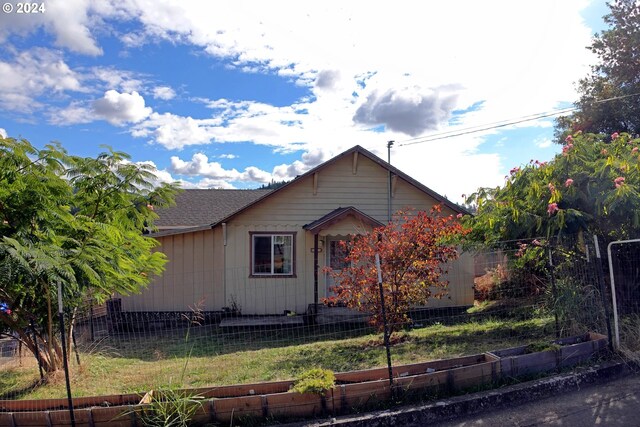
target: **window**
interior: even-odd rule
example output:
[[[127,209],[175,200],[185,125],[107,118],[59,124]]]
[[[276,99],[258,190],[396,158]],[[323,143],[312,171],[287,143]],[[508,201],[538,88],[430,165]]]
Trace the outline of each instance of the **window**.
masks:
[[[341,240],[337,240],[331,239],[329,242],[329,265],[332,270],[341,270],[350,266],[352,264],[345,259],[349,254],[348,248],[345,245]]]
[[[294,276],[294,241],[295,234],[251,233],[251,275],[262,276]]]

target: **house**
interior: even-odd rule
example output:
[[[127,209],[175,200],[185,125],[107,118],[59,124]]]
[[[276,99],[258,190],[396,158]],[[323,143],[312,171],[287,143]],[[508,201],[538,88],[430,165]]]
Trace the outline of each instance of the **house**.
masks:
[[[316,167],[276,190],[186,190],[177,196],[177,206],[159,211],[158,230],[150,235],[161,242],[160,248],[168,257],[165,274],[155,279],[142,293],[122,298],[122,311],[187,311],[197,305],[204,311],[218,311],[230,306],[241,309],[243,314],[281,314],[287,310],[300,313],[330,294],[331,280],[323,267],[340,268],[343,258],[338,241],[386,223],[390,206],[392,212],[408,207],[426,211],[436,204],[442,204],[442,215],[458,214],[464,210],[360,146],[356,146]],[[474,268],[472,256],[463,254],[449,269],[449,297],[429,302],[429,307],[468,306],[473,305],[473,288]]]

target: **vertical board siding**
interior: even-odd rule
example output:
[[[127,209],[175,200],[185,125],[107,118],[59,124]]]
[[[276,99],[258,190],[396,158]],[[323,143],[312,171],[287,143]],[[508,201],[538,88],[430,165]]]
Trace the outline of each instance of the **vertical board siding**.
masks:
[[[214,271],[217,267],[214,252],[213,230],[206,230],[197,232],[165,236],[157,238],[160,243],[159,249],[169,258],[162,275],[154,277],[148,287],[138,294],[122,298],[124,311],[190,311],[194,309],[199,309],[208,311],[219,310],[225,304],[221,289],[217,290],[220,286],[222,276]],[[218,285],[215,284],[218,275]]]
[[[351,157],[342,158],[317,173],[317,191],[314,195],[314,176],[300,177],[298,182],[269,197],[231,220],[228,227],[228,245],[234,248],[227,260],[227,296],[233,294],[245,314],[282,314],[285,309],[303,313],[313,301],[313,235],[304,230],[303,226],[320,218],[338,207],[352,206],[383,223],[387,222],[388,207],[387,202],[388,177],[386,170],[367,158],[360,155],[357,174],[353,174]],[[250,240],[249,233],[253,231],[284,232],[296,232],[296,278],[250,278]],[[451,265],[449,277],[450,283],[450,297],[434,301],[432,306],[472,305],[473,301],[473,277],[464,273],[468,268],[470,258],[462,258]],[[398,177],[392,204],[392,212],[402,209],[430,210],[437,202],[426,193]],[[321,235],[347,235],[362,232],[364,225],[351,217],[333,225]],[[325,275],[322,271],[326,261],[326,255],[324,251],[320,254],[319,297],[326,297]],[[443,214],[454,214],[447,208],[443,208]],[[458,273],[458,267],[462,267],[462,272]]]
[[[383,223],[387,222],[388,207],[387,203],[388,177],[386,169],[364,156],[359,156],[357,172],[354,173],[352,156],[345,156],[323,167],[314,175],[302,177],[227,221],[227,247],[223,246],[222,226],[210,230],[160,237],[161,249],[170,260],[163,275],[154,279],[153,283],[141,294],[127,298],[123,303],[126,310],[184,310],[203,299],[206,310],[218,310],[235,302],[244,314],[282,314],[285,309],[302,313],[313,300],[314,281],[313,268],[313,235],[302,228],[339,207],[353,207]],[[250,232],[295,232],[295,277],[280,277],[270,278],[250,277]],[[450,266],[450,298],[430,302],[429,306],[471,305],[473,301],[473,258],[464,255]],[[392,212],[402,209],[430,210],[438,201],[408,182],[398,177],[392,199]],[[350,217],[320,233],[324,235],[347,235],[362,232],[365,227],[358,221]],[[326,262],[326,251],[319,254],[319,298],[325,297],[325,274],[321,271]],[[448,215],[455,212],[445,207],[442,214]]]

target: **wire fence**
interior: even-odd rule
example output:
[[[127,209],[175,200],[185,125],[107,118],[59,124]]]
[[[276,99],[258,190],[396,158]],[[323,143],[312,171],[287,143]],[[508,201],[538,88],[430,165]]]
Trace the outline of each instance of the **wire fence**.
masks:
[[[118,297],[99,305],[91,301],[66,313],[67,323],[73,311],[75,322],[69,342],[70,389],[75,400],[88,396],[130,396],[132,402],[151,390],[199,389],[202,397],[219,393],[230,384],[251,384],[254,398],[261,393],[256,384],[276,381],[285,393],[300,376],[311,368],[321,368],[346,375],[341,384],[353,385],[361,376],[383,382],[377,396],[391,396],[400,400],[410,396],[422,399],[495,383],[498,373],[529,375],[566,366],[556,359],[527,367],[499,362],[502,356],[515,354],[522,346],[548,344],[555,340],[557,345],[587,340],[595,334],[610,336],[620,334],[620,351],[636,358],[640,347],[640,242],[615,245],[609,262],[605,242],[581,234],[549,239],[529,239],[467,249],[473,260],[471,275],[449,271],[450,288],[443,298],[412,309],[401,323],[387,323],[386,334],[368,324],[369,315],[341,305],[329,306],[308,301],[309,290],[290,289],[274,298],[265,298],[268,291],[246,281],[244,272],[201,272],[202,292],[187,294],[178,288],[169,293],[148,293],[144,305],[139,297]],[[65,382],[59,375],[42,382],[37,357],[7,330],[0,342],[0,426],[9,401],[25,401],[21,411],[40,409],[32,400],[55,402],[65,397]],[[324,395],[318,402],[318,413],[330,413],[338,408],[365,407],[373,392],[365,387],[340,397]],[[207,306],[205,277],[223,276],[237,278],[233,295],[223,307]],[[421,385],[416,372],[431,373],[442,371],[446,363],[457,368],[469,366],[466,374]],[[247,417],[281,413],[274,397],[266,410],[263,401],[255,413],[245,407]],[[304,308],[276,313],[281,297],[305,302]],[[243,413],[227,414],[212,402],[218,422],[234,418],[237,426]],[[167,311],[171,298],[189,302],[188,310]],[[451,295],[456,292],[473,292],[468,304],[459,305]],[[473,373],[470,366],[489,366]],[[389,379],[388,359],[394,367]],[[617,314],[611,302],[617,299]],[[281,407],[296,407],[290,401]]]

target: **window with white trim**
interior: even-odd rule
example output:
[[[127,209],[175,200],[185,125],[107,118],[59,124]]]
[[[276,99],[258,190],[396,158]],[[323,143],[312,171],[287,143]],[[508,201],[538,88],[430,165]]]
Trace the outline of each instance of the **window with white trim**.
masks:
[[[294,234],[288,234],[254,233],[251,237],[251,274],[258,276],[294,276]]]

